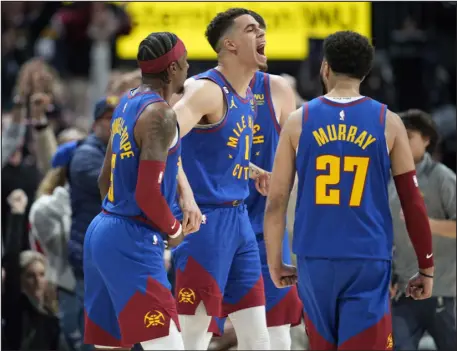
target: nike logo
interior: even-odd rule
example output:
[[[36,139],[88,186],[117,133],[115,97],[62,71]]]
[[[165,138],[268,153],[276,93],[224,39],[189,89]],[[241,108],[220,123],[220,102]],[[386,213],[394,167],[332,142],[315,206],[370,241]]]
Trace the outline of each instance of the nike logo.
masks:
[[[437,308],[436,309],[436,313],[440,313],[444,311],[445,309],[445,307],[439,307]]]
[[[429,259],[433,256],[433,252],[432,254],[428,254],[427,253],[426,258]]]
[[[177,221],[175,219],[175,221],[172,227],[170,228],[173,229],[174,229],[175,226]]]

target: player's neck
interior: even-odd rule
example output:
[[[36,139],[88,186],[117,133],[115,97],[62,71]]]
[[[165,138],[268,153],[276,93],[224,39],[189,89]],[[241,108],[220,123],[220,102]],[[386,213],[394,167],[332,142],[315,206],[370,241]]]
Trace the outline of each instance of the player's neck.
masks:
[[[251,68],[247,68],[237,62],[228,60],[221,62],[220,60],[216,69],[221,72],[232,87],[241,97],[245,97],[247,89],[256,71]]]
[[[360,82],[351,79],[349,80],[341,80],[334,82],[329,88],[329,92],[325,96],[337,98],[350,97],[356,97],[361,96],[360,91]]]
[[[143,82],[140,86],[139,85],[138,92],[143,92],[152,91],[156,93],[162,97],[165,101],[169,102],[170,99],[172,95],[172,88],[170,84],[168,84],[164,85],[162,82],[144,81]]]

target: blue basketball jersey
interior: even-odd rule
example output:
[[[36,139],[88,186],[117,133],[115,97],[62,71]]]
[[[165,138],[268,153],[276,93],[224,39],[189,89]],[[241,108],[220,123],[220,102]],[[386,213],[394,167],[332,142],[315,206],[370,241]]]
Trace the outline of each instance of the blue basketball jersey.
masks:
[[[195,199],[198,204],[220,204],[245,199],[249,193],[249,166],[252,142],[255,111],[255,105],[250,87],[248,88],[245,99],[239,96],[220,72],[215,69],[212,69],[194,77],[194,79],[207,79],[219,85],[224,95],[227,106],[226,114],[220,122],[210,125],[199,125],[193,128],[182,140],[183,147],[182,156],[183,167],[194,193]]]
[[[112,145],[111,176],[111,181],[108,193],[103,202],[103,209],[111,213],[123,216],[144,216],[135,199],[135,193],[137,181],[140,155],[140,150],[136,143],[134,135],[134,130],[137,120],[146,107],[151,104],[164,101],[159,95],[153,92],[136,93],[137,89],[133,89],[122,98],[119,104],[114,111],[111,124]],[[176,196],[178,164],[180,159],[181,147],[179,135],[179,129],[177,125],[177,133],[169,151],[166,166],[161,185],[162,193],[170,206],[174,203]]]
[[[294,229],[293,252],[304,257],[327,258],[342,258],[391,259],[393,234],[392,220],[389,207],[387,187],[390,175],[390,162],[385,134],[386,105],[365,97],[346,103],[335,102],[325,97],[319,97],[303,105],[302,131],[297,152],[296,163],[298,178],[298,190]]]
[[[254,125],[252,149],[251,154],[251,162],[265,170],[271,172],[273,167],[274,158],[279,139],[280,127],[275,114],[270,88],[270,78],[269,74],[258,71],[254,76],[251,82],[250,86],[256,102],[257,108],[257,114]],[[252,227],[256,234],[263,233],[263,224],[266,201],[266,197],[262,195],[256,190],[254,180],[249,180],[249,195],[246,201],[248,211]]]

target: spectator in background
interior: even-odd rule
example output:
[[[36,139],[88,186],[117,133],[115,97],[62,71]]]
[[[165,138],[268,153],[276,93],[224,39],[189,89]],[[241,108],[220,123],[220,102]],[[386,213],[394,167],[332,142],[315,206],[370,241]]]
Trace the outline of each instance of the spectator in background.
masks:
[[[47,284],[45,276],[47,267],[46,258],[41,254],[34,251],[21,251],[22,244],[21,225],[26,220],[25,213],[28,200],[25,192],[17,188],[7,197],[11,210],[11,217],[7,230],[7,239],[3,264],[6,274],[2,302],[2,316],[4,320],[3,336],[4,340],[3,348],[14,350],[59,350],[59,326],[54,302],[46,299]]]
[[[1,158],[2,168],[6,165],[11,157],[16,151],[20,147],[24,140],[26,129],[25,120],[25,110],[18,100],[14,105],[12,110],[11,117],[6,123],[2,115],[2,137],[1,144],[2,153]]]
[[[5,197],[13,190],[19,188],[24,190],[29,199],[34,199],[36,190],[41,176],[46,173],[51,158],[57,146],[54,133],[62,126],[58,107],[62,102],[62,89],[55,71],[41,59],[33,59],[28,61],[22,66],[17,79],[15,91],[15,105],[12,122],[6,129],[5,133],[10,133],[12,128],[16,130],[14,134],[19,138],[13,141],[10,134],[5,134],[5,141],[2,137],[2,144],[9,143],[11,150],[5,150],[10,156],[2,161],[3,168],[2,181],[2,230],[3,234],[7,226],[9,207]],[[27,236],[28,226],[26,220],[23,225],[23,235]],[[29,247],[28,240],[24,240],[23,250]],[[25,212],[27,218],[31,203],[30,202]]]
[[[130,18],[121,6],[100,2],[76,2],[71,5],[63,7],[56,13],[51,24],[51,30],[57,39],[54,63],[68,78],[68,86],[73,98],[70,102],[72,108],[78,115],[89,116],[88,108],[91,104],[90,98],[100,96],[108,83],[109,70],[115,66],[115,42],[118,36],[128,34],[131,30]],[[93,76],[92,89],[90,89],[89,76]]]
[[[75,148],[69,164],[69,178],[72,216],[71,231],[68,249],[69,257],[76,279],[76,284],[73,304],[78,306],[73,316],[69,316],[79,327],[80,344],[83,340],[84,312],[84,300],[83,253],[84,236],[91,221],[101,211],[101,200],[98,185],[98,177],[103,164],[107,146],[110,136],[110,123],[113,111],[119,100],[117,96],[110,96],[102,99],[96,104],[94,114],[93,132]],[[80,350],[92,349],[87,345],[83,345]]]
[[[49,261],[48,273],[47,278],[57,289],[59,308],[60,325],[67,344],[71,351],[77,351],[82,347],[78,321],[74,316],[81,312],[79,303],[75,303],[75,291],[76,281],[71,267],[68,261],[68,241],[70,236],[71,216],[70,196],[67,187],[68,165],[78,141],[70,141],[60,146],[52,161],[52,169],[47,172],[38,189],[37,199],[32,205],[29,217],[32,237],[36,240]],[[78,139],[83,139],[81,134]]]
[[[10,1],[2,4],[2,63],[2,108],[11,108],[13,90],[18,72],[21,65],[35,54],[35,45],[38,38],[42,34],[43,30],[48,24],[50,19],[56,11],[61,6],[60,2],[52,2],[36,1],[32,2],[16,1]]]
[[[438,134],[434,123],[429,115],[420,110],[410,110],[400,114],[406,128],[415,162],[419,186],[424,198],[430,220],[430,225],[433,235],[433,249],[436,269],[435,273],[433,294],[432,298],[419,301],[407,298],[402,291],[395,297],[392,303],[392,318],[395,350],[417,350],[420,340],[426,331],[432,336],[439,350],[457,350],[456,333],[456,228],[456,174],[441,163],[433,161],[430,155],[438,140]],[[410,245],[398,197],[392,181],[389,186],[389,195],[394,227],[394,239],[395,251],[394,256],[395,272],[398,276],[398,287],[406,286],[407,281],[416,271],[416,262],[414,250]]]
[[[129,90],[138,87],[141,83],[141,71],[138,69],[131,72],[122,73],[120,72],[113,72],[110,76],[109,82],[108,82],[106,94],[109,95],[114,95],[121,96]]]

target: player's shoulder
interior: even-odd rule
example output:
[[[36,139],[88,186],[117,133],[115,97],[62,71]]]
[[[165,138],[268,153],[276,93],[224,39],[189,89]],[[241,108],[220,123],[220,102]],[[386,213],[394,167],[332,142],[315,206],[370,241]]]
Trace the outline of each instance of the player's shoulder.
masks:
[[[303,119],[305,106],[304,105],[299,108],[295,110],[291,113],[281,129],[281,135],[286,135],[289,139],[293,147],[297,149],[299,141],[302,131]]]
[[[170,106],[167,102],[163,101],[159,101],[154,103],[149,104],[143,111],[139,117],[137,124],[141,125],[150,124],[156,122],[162,123],[170,121],[172,122],[176,122],[176,114],[174,110]]]
[[[264,73],[268,75],[270,83],[270,88],[273,90],[288,92],[294,91],[291,85],[287,79],[279,75]]]
[[[404,124],[401,118],[398,114],[394,112],[389,109],[387,109],[386,114],[386,129],[390,129],[394,131],[401,129],[405,129]]]
[[[184,91],[183,98],[191,99],[204,100],[208,103],[214,102],[214,99],[218,100],[218,98],[222,97],[222,91],[220,86],[213,81],[209,79],[198,78],[196,77],[191,77],[186,80],[184,84]]]
[[[304,117],[304,113],[305,113],[307,108],[306,104],[304,104],[298,108],[291,113],[288,118],[281,132],[285,131],[293,134],[301,131]]]

